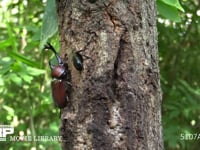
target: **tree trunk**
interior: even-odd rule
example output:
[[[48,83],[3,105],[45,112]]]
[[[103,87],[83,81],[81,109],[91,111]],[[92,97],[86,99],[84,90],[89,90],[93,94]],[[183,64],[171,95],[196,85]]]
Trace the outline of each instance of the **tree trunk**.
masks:
[[[159,76],[157,42],[156,17],[156,13],[155,0],[150,1],[144,0],[78,0],[57,0],[57,9],[59,21],[59,31],[62,55],[67,53],[69,67],[71,71],[72,81],[72,91],[67,105],[62,111],[61,120],[62,118],[61,134],[64,139],[62,145],[64,150],[110,150],[114,149],[121,150],[138,150],[142,149],[151,150],[158,150],[163,149],[162,131],[161,124],[161,94]],[[84,50],[79,53],[89,57],[84,57],[84,70],[80,71],[76,70],[72,62],[72,53],[80,50]]]

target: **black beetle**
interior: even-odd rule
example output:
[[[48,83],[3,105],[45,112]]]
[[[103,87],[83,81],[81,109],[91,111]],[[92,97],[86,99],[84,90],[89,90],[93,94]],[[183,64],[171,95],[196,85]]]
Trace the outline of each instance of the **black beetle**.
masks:
[[[83,64],[83,58],[81,54],[80,55],[80,51],[76,51],[78,52],[73,52],[72,60],[73,62],[74,67],[79,71],[82,71],[84,69]]]
[[[56,65],[52,65],[51,61],[49,61],[49,65],[51,69],[51,74],[52,80],[51,85],[52,91],[52,95],[55,105],[60,108],[64,108],[66,106],[70,92],[71,86],[71,82],[70,84],[71,78],[71,73],[66,62],[66,60],[62,59],[57,53],[54,48],[50,43],[47,43],[44,48],[45,49],[47,49],[53,51],[58,62],[58,64]]]
[[[83,60],[83,56],[86,58],[90,58],[90,57],[83,55],[80,54],[81,51],[85,51],[83,50],[78,50],[80,51],[73,52],[72,61],[74,66],[77,70],[81,72],[84,68],[83,64],[84,58]]]

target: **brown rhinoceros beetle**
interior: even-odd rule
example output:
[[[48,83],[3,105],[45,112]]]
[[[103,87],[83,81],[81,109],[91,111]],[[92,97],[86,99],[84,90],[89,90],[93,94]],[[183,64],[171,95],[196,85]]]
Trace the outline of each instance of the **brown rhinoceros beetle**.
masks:
[[[44,48],[45,49],[51,50],[55,55],[56,59],[58,63],[57,65],[53,65],[51,61],[49,61],[49,65],[51,69],[51,74],[52,80],[51,85],[52,91],[52,95],[55,105],[60,108],[64,108],[67,104],[67,102],[69,97],[71,86],[71,82],[70,84],[71,78],[71,73],[66,62],[66,60],[62,59],[55,50],[53,46],[49,43],[47,43]]]

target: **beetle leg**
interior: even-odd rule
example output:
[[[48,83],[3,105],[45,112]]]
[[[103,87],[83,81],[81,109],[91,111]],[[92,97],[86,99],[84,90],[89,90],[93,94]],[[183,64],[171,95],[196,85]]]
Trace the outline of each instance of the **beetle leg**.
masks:
[[[72,86],[71,82],[67,81],[65,81],[65,86],[72,87]]]
[[[77,54],[79,54],[83,51],[85,51],[85,49],[80,50],[75,52]],[[81,54],[83,56],[87,59],[91,59],[91,57]]]
[[[65,82],[72,87],[72,86],[71,82],[67,82],[69,81]]]
[[[75,52],[78,53],[79,53],[86,50],[84,49],[80,50]]]
[[[87,59],[91,59],[91,57],[85,55],[81,55],[83,56]]]

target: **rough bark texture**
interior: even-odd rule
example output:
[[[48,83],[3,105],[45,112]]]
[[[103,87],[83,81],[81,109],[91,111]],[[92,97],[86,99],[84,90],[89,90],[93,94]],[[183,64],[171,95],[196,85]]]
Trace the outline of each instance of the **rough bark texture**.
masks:
[[[138,150],[142,149],[149,150],[158,150],[163,149],[162,133],[161,126],[161,95],[159,79],[158,57],[157,44],[156,14],[155,0],[82,0],[56,0],[59,23],[59,29],[61,49],[63,55],[68,53],[68,61],[71,72],[73,90],[69,101],[67,107],[62,110],[61,120],[62,118],[61,134],[65,140],[62,144],[64,150],[110,150],[114,149],[121,150]],[[91,57],[84,60],[84,69],[81,73],[75,69],[72,63],[72,52],[85,49],[82,54]]]

